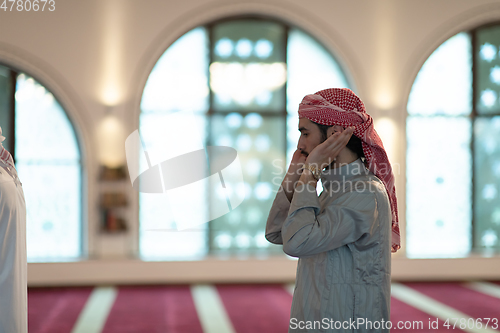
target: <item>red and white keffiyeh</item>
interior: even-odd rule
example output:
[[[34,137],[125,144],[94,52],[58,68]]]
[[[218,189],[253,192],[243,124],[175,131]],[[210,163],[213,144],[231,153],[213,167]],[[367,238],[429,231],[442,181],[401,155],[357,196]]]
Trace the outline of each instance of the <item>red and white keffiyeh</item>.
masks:
[[[13,168],[15,168],[15,165],[12,157],[10,153],[3,147],[2,143],[5,139],[4,135],[3,137],[2,134],[2,130],[0,126],[0,160],[2,161],[9,166]]]
[[[400,234],[398,222],[397,201],[394,182],[395,180],[392,168],[380,138],[374,128],[372,117],[366,113],[365,107],[363,103],[350,89],[344,88],[333,88],[319,91],[314,94],[305,96],[299,106],[298,114],[300,118],[306,118],[313,122],[325,125],[338,125],[344,127],[355,126],[354,135],[361,139],[363,150],[365,156],[368,169],[380,179],[384,183],[390,202],[392,214],[392,252],[396,252],[400,247]]]

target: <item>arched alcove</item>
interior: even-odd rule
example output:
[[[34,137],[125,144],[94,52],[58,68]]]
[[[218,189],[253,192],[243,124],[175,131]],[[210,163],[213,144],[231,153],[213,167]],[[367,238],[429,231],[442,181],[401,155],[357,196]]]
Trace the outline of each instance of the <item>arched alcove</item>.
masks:
[[[408,99],[407,136],[407,185],[406,189],[407,211],[407,256],[415,258],[427,257],[436,258],[464,257],[472,253],[491,254],[500,248],[498,237],[500,233],[500,199],[498,193],[500,187],[500,108],[498,100],[500,81],[499,24],[490,24],[463,31],[449,38],[434,51],[422,66],[414,82]]]
[[[333,55],[313,37],[301,29],[278,20],[253,16],[220,20],[196,27],[179,37],[161,56],[149,76],[141,101],[140,130],[145,150],[154,154],[149,156],[151,165],[162,162],[164,158],[189,152],[200,145],[230,146],[237,149],[243,170],[245,200],[237,209],[208,223],[201,224],[197,230],[176,232],[173,209],[198,209],[205,212],[208,208],[204,194],[193,194],[192,202],[166,200],[164,196],[140,193],[139,240],[141,257],[148,259],[171,259],[200,258],[208,254],[257,254],[280,253],[281,249],[268,243],[264,237],[266,215],[296,146],[299,135],[297,110],[298,104],[304,95],[329,87],[350,87],[346,75]]]
[[[3,127],[11,140],[8,147],[13,153],[25,196],[27,209],[27,253],[29,261],[62,261],[73,260],[82,256],[84,246],[82,242],[82,201],[82,165],[80,144],[73,125],[56,97],[43,85],[30,75],[5,66],[0,66],[1,93],[8,98],[2,99]]]

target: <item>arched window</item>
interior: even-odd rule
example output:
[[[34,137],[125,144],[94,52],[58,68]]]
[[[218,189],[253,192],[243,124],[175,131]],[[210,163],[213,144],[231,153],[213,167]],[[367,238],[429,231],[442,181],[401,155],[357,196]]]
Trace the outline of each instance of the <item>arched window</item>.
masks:
[[[412,257],[458,257],[468,255],[471,251],[484,253],[500,249],[499,237],[500,233],[500,166],[500,105],[498,97],[500,90],[500,25],[491,25],[466,32],[462,32],[450,38],[435,50],[423,65],[414,82],[408,101],[407,138],[407,256]]]
[[[19,73],[6,67],[0,66],[0,93],[7,98],[0,99],[2,112],[1,124],[7,136],[6,147],[12,152],[23,187],[27,209],[27,253],[29,261],[61,261],[72,260],[82,256],[82,170],[79,145],[72,125],[63,109],[51,92],[33,78],[24,73]]]
[[[304,31],[276,21],[257,18],[247,18],[221,21],[191,30],[174,42],[160,58],[151,73],[145,87],[141,103],[140,132],[146,150],[162,147],[170,152],[186,153],[200,141],[206,146],[230,146],[237,150],[243,173],[246,197],[242,204],[228,214],[199,226],[197,230],[176,232],[172,209],[196,209],[204,212],[208,207],[203,193],[192,193],[192,202],[165,203],[165,196],[140,193],[140,255],[147,259],[167,259],[200,258],[207,254],[253,254],[281,252],[280,247],[269,244],[264,236],[267,214],[299,139],[297,105],[305,95],[329,87],[349,87],[346,77],[333,57],[322,45]],[[173,113],[177,121],[167,123]]]

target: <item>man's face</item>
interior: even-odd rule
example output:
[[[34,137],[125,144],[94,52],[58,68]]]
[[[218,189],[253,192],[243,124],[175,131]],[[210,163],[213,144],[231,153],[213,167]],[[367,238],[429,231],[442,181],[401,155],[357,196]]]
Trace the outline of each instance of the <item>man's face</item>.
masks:
[[[321,132],[318,126],[307,118],[300,118],[298,128],[301,133],[298,143],[297,148],[301,150],[303,154],[307,157],[309,154],[315,147],[323,142]],[[343,132],[343,127],[335,125],[327,129],[327,137],[338,131]]]
[[[306,118],[299,118],[299,127],[298,129],[301,133],[297,146],[297,148],[301,150],[303,154],[307,157],[312,150],[323,141],[321,141],[322,138],[320,130],[317,125]]]

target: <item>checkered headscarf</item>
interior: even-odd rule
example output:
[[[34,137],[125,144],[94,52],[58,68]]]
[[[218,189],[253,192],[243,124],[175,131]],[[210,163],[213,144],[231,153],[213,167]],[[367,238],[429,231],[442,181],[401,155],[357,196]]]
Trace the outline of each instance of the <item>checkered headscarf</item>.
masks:
[[[363,103],[350,89],[344,88],[333,88],[319,91],[314,94],[305,96],[299,106],[298,114],[300,118],[306,118],[313,122],[329,126],[334,125],[338,125],[344,127],[355,126],[354,135],[361,139],[363,150],[365,156],[368,169],[380,179],[384,183],[390,202],[392,214],[392,252],[396,252],[400,247],[400,235],[398,221],[397,203],[394,180],[394,177],[390,163],[380,138],[374,128],[372,117],[366,113],[365,107]]]

